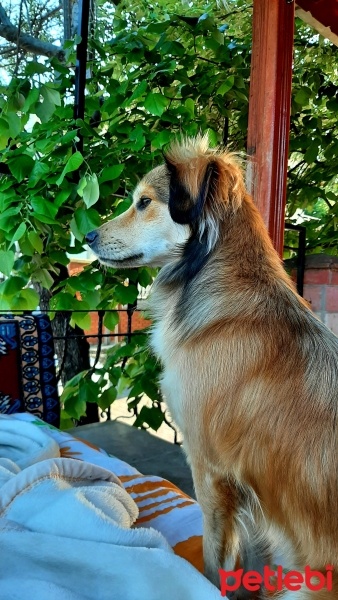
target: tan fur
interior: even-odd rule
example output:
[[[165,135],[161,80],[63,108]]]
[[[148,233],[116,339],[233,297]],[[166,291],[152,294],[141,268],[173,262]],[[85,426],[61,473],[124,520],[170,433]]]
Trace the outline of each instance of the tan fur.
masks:
[[[338,446],[337,423],[338,395],[338,340],[311,312],[295,291],[273,247],[257,209],[245,191],[241,169],[233,155],[209,149],[204,137],[173,146],[166,156],[173,178],[195,203],[210,172],[210,183],[198,221],[190,226],[196,237],[208,248],[208,260],[189,281],[177,275],[184,253],[182,239],[188,240],[187,225],[178,225],[182,242],[175,242],[167,204],[172,212],[180,200],[169,195],[169,181],[163,166],[147,175],[135,192],[134,205],[145,189],[159,201],[151,216],[155,221],[152,231],[159,245],[165,219],[170,238],[166,254],[159,250],[159,263],[165,265],[154,285],[151,306],[155,323],[152,335],[152,346],[163,362],[164,370],[162,386],[171,413],[184,435],[184,445],[192,470],[197,497],[204,514],[204,553],[206,576],[219,585],[218,568],[234,569],[239,556],[246,569],[258,570],[264,564],[272,564],[272,552],[286,552],[284,566],[301,570],[306,565],[321,571],[330,563],[338,570]],[[121,230],[115,225],[118,219],[102,227],[103,234],[130,240],[129,251],[134,254],[136,229],[126,233],[131,226],[121,215]],[[336,573],[333,592],[288,592],[284,600],[332,600],[338,598],[338,581]],[[148,227],[144,210],[143,225]]]

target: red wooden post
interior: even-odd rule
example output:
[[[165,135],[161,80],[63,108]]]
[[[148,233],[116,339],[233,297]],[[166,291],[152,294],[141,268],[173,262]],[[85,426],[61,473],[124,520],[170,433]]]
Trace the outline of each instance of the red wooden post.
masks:
[[[290,115],[293,45],[294,23],[294,0],[253,0],[253,41],[251,71],[249,117],[247,148],[249,159],[247,181],[248,188],[262,214],[275,247],[281,257],[283,252],[284,222]]]

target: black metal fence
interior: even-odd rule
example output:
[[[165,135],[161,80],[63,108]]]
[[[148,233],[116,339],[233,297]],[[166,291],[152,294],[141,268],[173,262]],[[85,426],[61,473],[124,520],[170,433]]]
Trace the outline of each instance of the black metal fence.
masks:
[[[101,356],[103,341],[105,340],[113,342],[113,338],[125,339],[129,342],[133,336],[140,335],[140,331],[134,331],[133,317],[136,313],[141,314],[141,311],[137,308],[137,304],[130,305],[125,309],[81,310],[71,311],[73,310],[54,311],[49,314],[57,314],[64,322],[64,332],[60,335],[54,335],[54,342],[62,341],[63,345],[62,358],[57,370],[58,382],[62,377],[67,356],[68,347],[70,340],[75,339],[91,340],[91,345],[96,348],[94,363],[90,367],[95,368],[100,360]],[[97,317],[97,331],[89,331],[85,332],[71,326],[71,320],[73,312],[81,312]],[[127,314],[127,326],[126,330],[108,331],[104,327],[104,318],[107,313],[115,313],[119,315]]]
[[[298,237],[295,242],[292,246],[287,244],[284,245],[284,248],[291,251],[295,255],[293,261],[295,269],[297,274],[296,279],[297,290],[299,295],[303,296],[305,265],[306,243],[306,227],[302,225],[297,225],[289,223],[285,223],[285,231],[291,231],[296,233]]]

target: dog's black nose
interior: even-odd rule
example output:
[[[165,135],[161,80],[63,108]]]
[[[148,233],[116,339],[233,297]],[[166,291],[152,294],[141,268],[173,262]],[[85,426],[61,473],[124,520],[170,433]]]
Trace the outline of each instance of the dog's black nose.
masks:
[[[94,243],[98,236],[98,232],[95,230],[93,231],[92,231],[87,234],[86,234],[85,238],[88,245],[92,245]]]

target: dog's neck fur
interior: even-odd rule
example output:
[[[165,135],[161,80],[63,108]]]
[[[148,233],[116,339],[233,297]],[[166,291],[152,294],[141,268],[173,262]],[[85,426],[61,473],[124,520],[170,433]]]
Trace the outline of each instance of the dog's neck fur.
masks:
[[[219,239],[213,251],[208,255],[203,254],[203,244],[208,241],[201,239],[201,253],[200,268],[189,278],[190,265],[185,265],[188,278],[184,280],[185,258],[181,258],[163,268],[154,285],[150,302],[150,310],[155,323],[164,322],[168,333],[172,331],[182,342],[194,336],[194,333],[217,322],[225,324],[238,318],[255,319],[266,318],[268,312],[282,313],[286,297],[297,295],[293,285],[286,273],[269,237],[259,213],[249,196],[244,196],[241,208],[227,215],[220,223]],[[306,304],[299,296],[298,309],[302,313]],[[239,230],[246,233],[240,240],[236,234]],[[192,237],[187,244],[198,244],[198,240]],[[276,302],[276,298],[281,298],[281,303]]]

